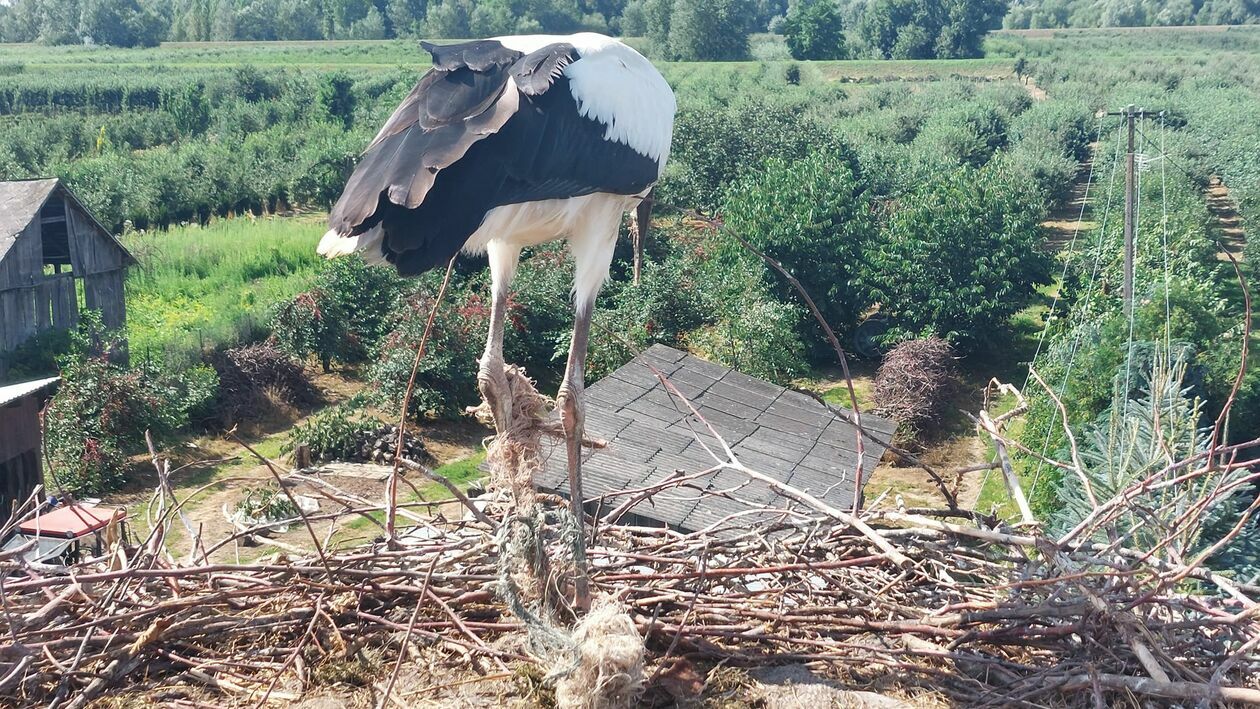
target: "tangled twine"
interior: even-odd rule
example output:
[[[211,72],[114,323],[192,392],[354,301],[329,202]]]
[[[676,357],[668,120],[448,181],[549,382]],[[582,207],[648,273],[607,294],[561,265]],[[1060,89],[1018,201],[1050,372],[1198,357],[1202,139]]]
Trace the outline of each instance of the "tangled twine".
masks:
[[[580,531],[567,511],[545,509],[538,501],[533,478],[541,468],[541,436],[558,434],[559,428],[550,416],[554,403],[539,392],[521,367],[511,366],[505,368],[512,404],[510,420],[503,434],[494,437],[486,449],[492,484],[511,489],[516,511],[504,520],[497,537],[499,593],[512,613],[526,626],[528,649],[550,667],[545,679],[555,685],[558,706],[568,709],[612,709],[631,706],[643,692],[644,642],[630,616],[620,604],[601,598],[589,613],[569,630],[558,621],[549,599],[561,597],[561,593],[551,593],[553,580],[565,574],[552,566],[552,559],[562,560],[571,570],[577,557]],[[471,412],[482,422],[493,423],[493,413],[485,402]],[[556,535],[555,546],[564,553],[548,554],[548,529]]]

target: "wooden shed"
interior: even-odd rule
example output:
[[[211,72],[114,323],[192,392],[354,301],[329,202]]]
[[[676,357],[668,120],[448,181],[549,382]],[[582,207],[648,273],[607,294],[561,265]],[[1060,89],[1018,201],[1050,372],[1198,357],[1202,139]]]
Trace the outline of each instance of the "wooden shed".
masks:
[[[12,351],[40,331],[75,327],[83,307],[100,311],[105,325],[121,329],[125,323],[124,284],[126,269],[136,261],[120,242],[84,208],[76,196],[58,179],[48,179],[0,182],[0,378],[4,378]]]
[[[0,523],[7,520],[13,505],[23,503],[42,480],[41,455],[41,433],[39,413],[59,378],[51,377],[22,383],[0,386]]]

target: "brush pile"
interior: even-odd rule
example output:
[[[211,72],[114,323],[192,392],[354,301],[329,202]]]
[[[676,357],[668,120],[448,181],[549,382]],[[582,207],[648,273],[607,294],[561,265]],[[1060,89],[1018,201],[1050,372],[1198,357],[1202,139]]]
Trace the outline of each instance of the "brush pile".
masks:
[[[1202,568],[1158,562],[1139,551],[1091,542],[1064,545],[1036,532],[994,528],[967,513],[870,512],[856,526],[842,514],[798,504],[776,527],[750,529],[736,517],[716,533],[700,534],[600,524],[587,549],[594,595],[620,599],[647,644],[647,675],[669,663],[752,665],[819,661],[860,685],[895,677],[901,685],[929,687],[969,706],[1112,704],[1130,702],[1260,702],[1260,588],[1238,584]],[[314,686],[322,668],[372,646],[395,658],[404,638],[468,664],[536,663],[521,640],[527,628],[501,601],[499,527],[514,513],[505,493],[480,506],[483,520],[423,519],[395,543],[233,565],[172,557],[158,531],[129,550],[68,570],[31,564],[10,550],[0,554],[4,574],[0,692],[20,705],[83,706],[110,691],[148,687],[169,701],[180,699],[182,684],[212,688],[226,704],[294,700]],[[328,486],[326,497],[362,510],[361,502]],[[650,494],[681,494],[687,484],[667,482]],[[552,585],[563,598],[570,582],[560,573]],[[561,600],[555,617],[575,617]],[[558,529],[542,543],[562,545]]]

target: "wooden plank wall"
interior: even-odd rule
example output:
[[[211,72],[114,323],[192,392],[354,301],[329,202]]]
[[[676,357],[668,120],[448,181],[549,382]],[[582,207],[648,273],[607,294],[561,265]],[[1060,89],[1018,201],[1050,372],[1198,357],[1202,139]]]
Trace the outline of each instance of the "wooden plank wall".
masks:
[[[22,398],[5,406],[0,406],[0,430],[4,431],[4,435],[0,437],[0,461],[8,460],[30,450],[38,450],[40,446],[40,433],[38,416],[45,394],[34,394]]]
[[[84,279],[86,308],[100,310],[105,325],[112,328],[122,328],[125,324],[125,306],[124,283],[125,269],[119,268],[115,270],[87,275]]]
[[[13,245],[0,264],[0,291],[31,286],[43,277],[42,259],[43,261],[41,230],[39,220],[35,219],[17,237]]]
[[[74,272],[78,275],[84,276],[116,270],[124,266],[123,252],[109,236],[99,231],[87,215],[78,210],[68,199],[66,212],[69,226],[71,259]]]

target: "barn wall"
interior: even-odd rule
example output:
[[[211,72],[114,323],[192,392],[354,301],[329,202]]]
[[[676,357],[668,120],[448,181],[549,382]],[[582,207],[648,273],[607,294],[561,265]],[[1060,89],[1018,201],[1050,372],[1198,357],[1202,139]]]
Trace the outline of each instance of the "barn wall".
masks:
[[[38,450],[40,446],[39,411],[41,407],[42,395],[30,395],[4,406],[0,406],[0,431],[4,431],[4,435],[0,437],[0,462],[16,457],[30,450]]]
[[[33,285],[42,275],[42,244],[39,220],[34,220],[17,238],[5,257],[0,263],[0,291]]]
[[[101,311],[104,324],[112,328],[122,328],[125,324],[125,306],[124,283],[125,269],[119,268],[112,271],[91,274],[84,277],[85,301],[87,308]]]
[[[114,271],[124,266],[124,253],[110,236],[98,229],[89,217],[76,207],[72,200],[67,200],[67,215],[70,233],[71,262],[76,275],[85,276],[98,273]]]
[[[84,306],[101,311],[104,324],[114,328],[125,327],[125,292],[126,256],[124,250],[59,188],[49,199],[65,199],[72,273],[44,276],[42,235],[39,215],[35,216],[0,263],[0,378],[4,377],[8,364],[4,356],[39,332],[50,328],[67,329],[76,326],[79,320],[80,301],[77,292],[76,279],[81,279]]]

